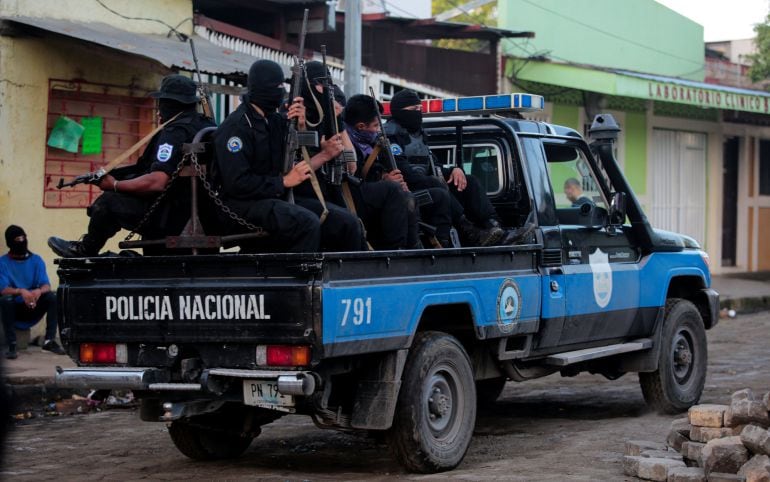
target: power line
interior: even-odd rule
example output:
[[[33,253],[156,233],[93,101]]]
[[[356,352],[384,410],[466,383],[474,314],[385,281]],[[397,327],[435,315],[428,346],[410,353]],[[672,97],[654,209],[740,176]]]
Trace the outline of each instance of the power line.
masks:
[[[135,20],[148,21],[158,23],[168,28],[169,30],[167,37],[174,33],[180,41],[186,41],[188,36],[178,31],[177,28],[189,20],[192,20],[192,17],[185,18],[175,27],[174,27],[159,19],[143,17],[130,17],[114,10],[103,3],[102,0],[95,0],[99,5],[108,11],[126,20]]]
[[[394,9],[406,14],[410,17],[415,18],[420,18],[419,16],[406,10],[386,0],[383,0],[382,4],[383,3]]]
[[[594,27],[594,26],[565,15],[559,12],[540,5],[530,0],[520,0],[530,5],[550,13],[564,19],[577,24],[594,31],[625,42],[660,54],[686,61],[692,63],[697,63],[697,62],[671,53],[648,46],[630,39],[625,38],[616,34]]]

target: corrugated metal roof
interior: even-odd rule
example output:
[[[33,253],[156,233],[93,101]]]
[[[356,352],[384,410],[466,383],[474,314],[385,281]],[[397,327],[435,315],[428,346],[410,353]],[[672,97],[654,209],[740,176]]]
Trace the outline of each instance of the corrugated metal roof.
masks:
[[[14,16],[10,17],[0,17],[0,20],[7,21],[100,45],[131,54],[148,58],[156,61],[169,68],[191,71],[195,69],[189,42],[181,42],[175,35],[168,37],[159,35],[131,33],[106,24],[93,22],[79,22],[55,19]],[[220,75],[247,74],[249,68],[256,58],[218,46],[196,35],[192,35],[201,72]]]

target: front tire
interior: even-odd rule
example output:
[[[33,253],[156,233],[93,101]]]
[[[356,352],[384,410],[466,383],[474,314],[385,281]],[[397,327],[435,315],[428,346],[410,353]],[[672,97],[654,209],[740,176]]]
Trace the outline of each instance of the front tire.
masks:
[[[666,304],[666,312],[660,340],[661,344],[657,371],[639,374],[639,380],[645,400],[649,406],[661,413],[672,414],[683,412],[698,402],[704,388],[707,365],[707,345],[704,324],[700,313],[692,302],[681,299],[669,299]]]
[[[181,453],[194,460],[206,461],[235,458],[243,454],[252,442],[253,437],[245,437],[229,432],[192,424],[184,421],[173,421],[169,427],[169,434],[174,444]]]
[[[433,473],[453,469],[462,461],[468,449],[475,425],[476,413],[476,395],[473,374],[468,356],[457,339],[447,334],[436,332],[423,332],[416,335],[407,360],[393,424],[387,433],[388,442],[398,461],[410,471],[424,473]]]

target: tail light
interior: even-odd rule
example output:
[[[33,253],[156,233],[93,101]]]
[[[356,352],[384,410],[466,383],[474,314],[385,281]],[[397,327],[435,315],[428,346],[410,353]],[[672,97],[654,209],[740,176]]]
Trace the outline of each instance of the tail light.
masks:
[[[258,345],[256,352],[256,357],[257,365],[262,366],[304,366],[309,365],[310,359],[310,347],[297,345]]]
[[[127,344],[95,343],[84,343],[80,345],[80,363],[104,364],[128,363],[127,348]]]

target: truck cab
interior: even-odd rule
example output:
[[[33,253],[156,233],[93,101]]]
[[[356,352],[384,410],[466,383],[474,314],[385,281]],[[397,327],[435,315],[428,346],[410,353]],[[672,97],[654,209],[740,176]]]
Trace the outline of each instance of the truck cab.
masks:
[[[79,368],[57,371],[59,385],[104,390],[128,387],[141,401],[141,419],[168,423],[170,436],[182,453],[196,460],[239,456],[264,425],[288,413],[309,414],[320,428],[382,432],[398,460],[411,471],[434,472],[452,469],[462,461],[473,432],[477,403],[496,399],[507,381],[520,382],[557,373],[567,377],[587,370],[611,379],[637,371],[645,400],[663,413],[682,412],[698,401],[704,385],[707,359],[705,331],[717,322],[718,293],[711,289],[707,256],[692,238],[653,229],[614,158],[613,144],[619,129],[610,115],[596,116],[590,144],[572,129],[523,119],[519,113],[543,107],[544,98],[527,93],[425,101],[425,130],[437,162],[458,167],[479,178],[503,222],[510,226],[537,225],[532,235],[516,245],[354,253],[232,254],[59,260],[62,339]]]

